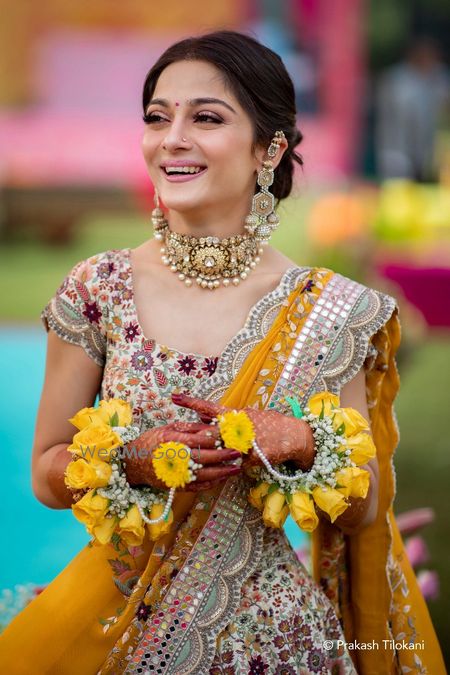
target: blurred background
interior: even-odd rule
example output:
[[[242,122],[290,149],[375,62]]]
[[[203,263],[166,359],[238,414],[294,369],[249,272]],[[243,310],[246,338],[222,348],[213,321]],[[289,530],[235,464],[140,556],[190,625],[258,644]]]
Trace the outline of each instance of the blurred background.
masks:
[[[0,579],[0,625],[6,623],[18,608],[55,576],[88,540],[83,529],[68,512],[52,511],[39,504],[32,495],[29,468],[34,424],[45,364],[45,332],[39,324],[39,313],[75,262],[103,250],[137,245],[151,235],[152,190],[140,152],[142,128],[140,101],[144,76],[161,52],[176,39],[218,28],[231,28],[251,32],[282,56],[295,83],[305,168],[298,174],[295,192],[280,208],[282,224],[272,242],[301,265],[324,265],[398,297],[401,308],[404,341],[398,358],[402,384],[396,407],[402,438],[396,455],[397,491],[396,507],[412,559],[445,652],[450,590],[450,519],[447,512],[450,451],[446,421],[450,406],[450,11],[449,0],[206,0],[112,3],[108,0],[68,3],[63,0],[2,0],[3,20],[0,25],[0,398],[0,445],[3,458],[3,492],[8,511],[3,529],[6,548]],[[303,544],[291,528],[288,533],[297,547]]]

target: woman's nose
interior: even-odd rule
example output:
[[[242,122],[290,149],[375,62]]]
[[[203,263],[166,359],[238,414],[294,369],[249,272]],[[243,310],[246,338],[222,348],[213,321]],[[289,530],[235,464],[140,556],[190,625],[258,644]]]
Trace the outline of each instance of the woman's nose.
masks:
[[[170,126],[163,140],[163,148],[169,151],[175,151],[179,149],[188,149],[193,146],[189,138],[189,136],[183,123],[174,121]]]

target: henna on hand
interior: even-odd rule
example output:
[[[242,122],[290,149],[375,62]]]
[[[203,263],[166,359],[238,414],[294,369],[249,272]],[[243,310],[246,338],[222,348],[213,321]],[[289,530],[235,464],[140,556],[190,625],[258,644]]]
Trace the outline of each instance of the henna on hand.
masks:
[[[196,471],[196,480],[185,486],[184,491],[196,491],[209,489],[219,482],[240,471],[240,467],[223,463],[237,459],[240,455],[233,450],[219,449],[215,445],[218,438],[218,430],[204,424],[178,422],[149,430],[140,435],[136,440],[129,444],[125,464],[125,471],[127,479],[131,486],[146,485],[166,491],[168,486],[156,477],[152,461],[152,453],[161,443],[176,442],[181,443],[192,449],[191,455],[194,460],[204,466]]]
[[[315,453],[314,435],[311,428],[305,421],[279,413],[275,411],[257,410],[250,408],[243,408],[254,425],[258,445],[273,466],[292,459],[303,470],[309,470],[313,464]],[[230,409],[210,401],[195,398],[181,394],[174,394],[171,399],[178,405],[192,409],[198,413],[202,422],[209,423],[214,418]],[[243,460],[244,467],[262,463],[252,448]]]

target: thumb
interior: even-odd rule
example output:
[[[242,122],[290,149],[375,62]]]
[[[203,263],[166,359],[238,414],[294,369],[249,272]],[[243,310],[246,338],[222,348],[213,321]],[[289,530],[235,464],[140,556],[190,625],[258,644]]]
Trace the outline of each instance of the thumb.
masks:
[[[181,393],[172,393],[172,401],[177,405],[188,408],[195,411],[203,418],[212,418],[225,411],[226,408],[216,403],[188,396]]]

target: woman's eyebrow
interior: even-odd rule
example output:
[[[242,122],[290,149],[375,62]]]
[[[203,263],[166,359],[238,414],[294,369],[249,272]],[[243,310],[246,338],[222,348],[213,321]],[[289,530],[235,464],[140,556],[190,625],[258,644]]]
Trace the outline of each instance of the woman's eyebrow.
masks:
[[[160,106],[168,108],[169,107],[169,103],[167,100],[163,99],[156,98],[151,100],[150,100],[147,105],[147,108],[151,106],[152,105],[160,105]]]
[[[221,99],[209,97],[201,97],[188,100],[188,104],[193,107],[201,105],[210,104],[218,104],[223,106],[232,112],[232,113],[237,114],[235,110],[227,103]],[[154,98],[147,103],[147,108],[153,105],[158,105],[162,107],[169,108],[170,104],[167,99]]]
[[[218,104],[223,106],[235,114],[237,114],[235,110],[226,102],[220,99],[208,97],[200,97],[202,98],[197,98],[189,100],[188,102],[191,106],[195,106],[209,104]]]

